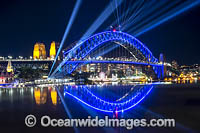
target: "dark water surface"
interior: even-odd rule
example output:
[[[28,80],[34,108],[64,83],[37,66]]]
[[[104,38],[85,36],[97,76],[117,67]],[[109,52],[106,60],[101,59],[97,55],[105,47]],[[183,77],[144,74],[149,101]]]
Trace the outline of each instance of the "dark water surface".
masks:
[[[47,115],[51,117],[56,119],[61,118],[65,119],[68,118],[86,118],[89,116],[93,117],[98,116],[103,119],[106,114],[112,118],[112,114],[108,114],[94,110],[79,102],[71,97],[63,95],[63,90],[61,86],[60,92],[67,107],[68,108],[64,107],[62,102],[57,92],[56,91],[56,87],[52,87],[35,87],[12,89],[0,88],[0,131],[8,133],[17,132],[45,132],[49,133],[66,132],[75,132],[74,128],[67,128],[51,127],[45,128],[41,126],[39,121],[42,116]],[[93,132],[97,133],[102,132],[148,132],[165,132],[173,132],[177,133],[178,132],[182,133],[187,132],[200,132],[199,120],[200,122],[200,84],[170,84],[168,85],[155,85],[153,89],[149,95],[137,106],[130,110],[119,115],[120,118],[145,118],[149,119],[154,118],[172,118],[176,120],[176,127],[166,128],[135,128],[131,130],[128,130],[124,128],[81,128],[75,129],[81,132]],[[98,87],[92,90],[92,92],[100,96],[107,97],[110,95],[112,99],[118,99],[120,94],[125,94],[132,86],[121,87],[123,86],[110,86],[108,87]],[[31,128],[26,127],[24,123],[25,117],[30,114],[35,115],[37,119],[39,119],[35,127]],[[126,89],[119,90],[123,88]]]

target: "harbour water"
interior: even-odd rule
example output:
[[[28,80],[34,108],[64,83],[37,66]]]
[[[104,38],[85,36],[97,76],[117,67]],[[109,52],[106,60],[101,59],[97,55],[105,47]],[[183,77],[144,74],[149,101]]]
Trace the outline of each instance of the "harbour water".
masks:
[[[35,86],[24,88],[0,88],[0,127],[1,131],[8,132],[18,132],[22,131],[29,132],[59,132],[64,131],[69,132],[73,132],[77,131],[82,132],[86,132],[90,131],[95,132],[141,132],[141,131],[146,132],[196,132],[200,131],[199,123],[200,119],[200,84],[158,84],[153,87],[151,93],[145,97],[145,99],[136,106],[130,110],[118,114],[118,118],[142,118],[148,119],[155,118],[170,118],[176,120],[176,127],[164,128],[165,127],[155,128],[135,128],[131,130],[128,130],[124,128],[76,128],[78,129],[62,127],[64,128],[55,127],[51,127],[45,128],[40,125],[40,122],[37,122],[36,126],[32,128],[28,128],[24,123],[24,120],[27,115],[31,114],[35,115],[38,119],[45,115],[58,119],[61,118],[65,119],[68,118],[86,118],[89,116],[93,117],[98,116],[102,118],[107,115],[111,118],[114,117],[112,113],[107,113],[93,109],[84,104],[79,101],[68,95],[64,95],[64,86],[51,86],[41,87]],[[91,92],[103,98],[111,96],[109,100],[116,100],[124,94],[130,90],[133,85],[117,85],[113,86],[112,85],[108,86],[96,86],[96,89],[92,86],[86,86],[90,88]],[[60,88],[58,93],[56,88]],[[61,98],[59,94],[59,92],[61,94]],[[63,106],[64,103],[67,106]]]

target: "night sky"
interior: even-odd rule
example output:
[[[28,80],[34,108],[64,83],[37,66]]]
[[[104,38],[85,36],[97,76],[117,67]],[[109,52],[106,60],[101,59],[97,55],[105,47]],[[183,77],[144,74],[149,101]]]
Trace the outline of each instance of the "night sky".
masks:
[[[74,0],[14,0],[1,0],[0,7],[0,56],[5,56],[9,55],[16,56],[31,56],[33,51],[33,47],[36,42],[42,42],[46,44],[46,49],[48,50],[50,46],[50,42],[53,41],[60,42],[62,38],[70,16],[72,12],[74,5],[76,1]],[[176,17],[168,21],[153,29],[138,37],[140,40],[146,44],[157,58],[161,52],[166,56],[167,61],[176,60],[180,64],[189,64],[200,63],[200,6],[195,6],[197,7],[191,9]],[[65,48],[69,44],[79,39],[105,7],[108,3],[108,0],[83,0],[78,14],[72,27],[68,37],[66,41]]]

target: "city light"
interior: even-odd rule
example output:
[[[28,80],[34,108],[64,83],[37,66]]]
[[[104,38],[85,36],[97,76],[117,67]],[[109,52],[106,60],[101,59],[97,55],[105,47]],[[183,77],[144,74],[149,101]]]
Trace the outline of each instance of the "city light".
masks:
[[[9,60],[10,59],[14,58],[12,56],[8,56]]]
[[[19,56],[19,59],[23,59],[23,57],[21,56]]]

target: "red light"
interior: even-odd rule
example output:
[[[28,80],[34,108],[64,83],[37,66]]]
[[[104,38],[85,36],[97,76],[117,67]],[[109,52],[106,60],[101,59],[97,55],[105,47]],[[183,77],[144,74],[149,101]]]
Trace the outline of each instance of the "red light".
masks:
[[[118,117],[118,112],[116,110],[115,115],[117,119]]]
[[[113,29],[113,32],[116,32],[116,29]]]
[[[116,108],[115,114],[116,118],[118,118],[118,114],[117,107]]]

